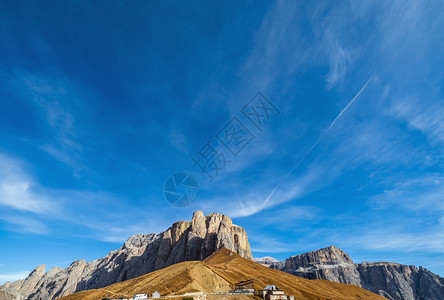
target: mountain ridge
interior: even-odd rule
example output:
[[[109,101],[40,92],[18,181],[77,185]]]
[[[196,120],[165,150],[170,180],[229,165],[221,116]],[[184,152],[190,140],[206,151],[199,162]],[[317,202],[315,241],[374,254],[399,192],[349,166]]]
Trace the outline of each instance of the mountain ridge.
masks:
[[[150,294],[157,290],[164,296],[178,295],[193,292],[205,292],[209,293],[226,292],[237,282],[253,278],[256,289],[263,289],[266,285],[275,284],[289,295],[294,295],[296,299],[338,300],[355,299],[386,299],[359,287],[322,280],[312,281],[283,272],[262,266],[248,259],[242,257],[224,248],[220,248],[203,261],[189,261],[176,264],[130,280],[114,284],[98,290],[90,290],[77,293],[61,298],[60,300],[83,300],[101,299],[109,293],[110,297],[117,298],[121,297],[128,298],[135,294],[144,293]],[[252,297],[237,295],[235,299],[251,299]]]
[[[217,249],[226,248],[249,260],[253,260],[246,232],[242,227],[235,225],[229,217],[215,212],[204,217],[203,211],[195,211],[191,221],[178,221],[162,233],[136,234],[128,238],[121,247],[108,253],[105,257],[88,262],[82,259],[74,261],[68,268],[55,267],[45,272],[45,265],[38,265],[25,279],[6,283],[0,287],[0,298],[18,300],[53,299],[81,291],[101,288],[141,276],[181,262],[190,261],[203,261],[212,255]],[[253,261],[270,268],[308,279],[321,279],[358,286],[393,300],[429,299],[433,300],[444,299],[444,279],[424,268],[388,262],[363,262],[356,265],[348,254],[335,246],[330,246],[317,250],[292,256],[282,261],[278,261],[271,257],[258,258]]]
[[[309,279],[323,279],[343,283],[355,285],[363,288],[393,300],[414,300],[419,299],[436,300],[440,300],[444,299],[444,279],[422,267],[411,266],[390,262],[364,262],[357,264],[352,261],[348,254],[333,245],[322,249],[292,256],[282,261],[270,264],[270,268],[277,269],[298,276]]]
[[[88,262],[82,259],[74,261],[71,265],[64,269],[55,267],[45,273],[45,266],[41,265],[37,267],[23,280],[5,283],[0,289],[9,294],[13,294],[16,300],[53,299],[80,291],[104,287],[114,283],[137,277],[183,261],[202,260],[209,256],[216,250],[222,247],[229,249],[247,259],[252,259],[251,251],[246,232],[243,228],[233,224],[231,218],[215,212],[205,217],[202,211],[195,211],[191,221],[178,221],[166,230],[160,233],[144,234],[136,234],[131,237],[118,249],[111,251],[104,257]]]

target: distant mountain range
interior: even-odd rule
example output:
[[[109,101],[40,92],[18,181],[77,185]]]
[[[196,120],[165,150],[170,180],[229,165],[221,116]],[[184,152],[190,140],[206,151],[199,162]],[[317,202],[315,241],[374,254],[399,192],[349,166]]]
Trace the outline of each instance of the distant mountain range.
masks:
[[[283,271],[291,274],[309,279],[323,279],[343,283],[355,285],[383,296],[389,299],[398,300],[444,300],[444,279],[422,267],[409,266],[395,263],[383,262],[372,263],[366,262],[355,264],[346,253],[334,246],[290,257],[280,262],[270,257],[255,259],[255,261],[271,268]]]
[[[219,249],[224,248],[245,259],[244,263],[253,259],[245,230],[232,223],[231,219],[224,215],[216,213],[206,216],[200,211],[196,211],[191,221],[178,221],[164,232],[151,234],[138,234],[129,238],[120,249],[112,251],[104,257],[90,262],[83,260],[76,261],[66,268],[54,267],[45,273],[45,265],[37,266],[26,279],[6,283],[0,287],[0,299],[14,300],[55,299],[78,292],[101,288],[132,279],[187,261],[203,261]],[[370,263],[354,264],[347,254],[335,247],[330,247],[291,257],[281,262],[269,257],[254,260],[277,274],[273,269],[309,279],[322,279],[355,285],[390,299],[414,300],[419,299],[444,299],[444,279],[421,267],[407,266],[391,263]],[[328,298],[310,297],[300,299],[353,299],[351,298]],[[263,267],[251,262],[254,266]]]

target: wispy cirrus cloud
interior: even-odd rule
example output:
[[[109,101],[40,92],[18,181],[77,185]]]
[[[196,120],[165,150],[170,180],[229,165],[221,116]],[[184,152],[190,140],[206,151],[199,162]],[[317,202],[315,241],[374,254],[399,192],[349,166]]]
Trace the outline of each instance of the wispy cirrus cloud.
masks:
[[[291,251],[296,248],[294,243],[289,243],[281,241],[279,237],[273,236],[266,234],[262,234],[259,232],[255,232],[255,234],[249,237],[250,242],[252,245],[251,250],[252,252],[267,253],[279,253]]]
[[[444,212],[444,177],[440,173],[425,174],[424,176],[417,178],[398,178],[398,180],[390,184],[382,193],[375,196],[369,202],[378,209],[383,209],[395,205],[401,208],[413,211]]]
[[[363,232],[360,236],[344,237],[342,243],[351,247],[362,249],[384,251],[412,252],[419,251],[423,252],[444,253],[442,246],[444,242],[444,231],[434,230],[419,234],[415,233],[409,233],[406,229],[405,231],[395,227],[385,227],[384,229],[380,228],[375,228],[371,231]],[[375,224],[370,225],[374,226]]]
[[[119,242],[123,241],[133,234],[149,231],[164,230],[163,226],[167,225],[165,221],[154,220],[145,216],[140,207],[133,210],[127,206],[124,198],[113,194],[97,191],[84,191],[80,190],[47,188],[42,186],[31,172],[27,163],[12,156],[0,153],[0,204],[0,220],[3,224],[2,228],[8,231],[32,234],[57,234],[57,228],[68,225],[76,225],[93,231],[87,236],[104,241]],[[139,221],[128,223],[128,221],[132,217],[136,216]],[[105,219],[96,216],[107,215]],[[53,222],[57,222],[57,227],[52,226]]]
[[[21,272],[7,273],[0,274],[0,284],[4,284],[4,283],[9,281],[10,282],[26,278],[29,275],[30,271],[19,271]]]
[[[328,59],[329,63],[329,72],[326,77],[327,84],[327,88],[329,89],[340,83],[343,79],[350,66],[351,62],[351,58],[349,52],[345,47],[340,44],[338,37],[334,35],[327,28],[325,35],[325,47],[327,50]]]
[[[429,253],[431,257],[434,254],[444,254],[443,246],[444,240],[444,234],[442,218],[440,220],[426,212],[417,211],[417,214],[406,215],[382,213],[378,218],[370,219],[366,222],[366,226],[359,227],[360,234],[342,234],[341,243],[345,246],[356,249],[392,253]],[[429,266],[433,263],[433,259],[427,257],[423,257]],[[384,216],[390,219],[389,221],[380,219]]]
[[[424,101],[423,97],[430,97],[423,95],[422,96],[399,99],[394,103],[390,113],[408,123],[411,128],[419,130],[429,139],[430,143],[444,142],[444,104],[443,106],[444,101]]]
[[[50,229],[44,222],[40,221],[34,217],[26,215],[22,215],[14,213],[7,215],[0,215],[0,220],[6,224],[2,227],[6,230],[12,232],[27,233],[43,235],[49,234],[51,231]]]
[[[0,153],[0,204],[16,210],[30,212],[40,214],[52,214],[59,210],[59,206],[57,202],[47,199],[44,194],[30,174],[26,171],[25,162]]]
[[[45,128],[47,138],[44,138],[38,141],[31,141],[38,147],[46,152],[57,160],[73,168],[74,175],[78,176],[80,170],[87,169],[82,157],[83,153],[83,146],[81,142],[82,128],[78,123],[76,119],[80,106],[84,107],[86,103],[83,99],[85,96],[80,93],[77,85],[72,82],[65,76],[59,74],[55,75],[50,75],[42,73],[35,73],[24,70],[18,69],[12,72],[12,76],[1,74],[4,79],[9,83],[8,88],[12,90],[14,94],[21,98],[35,108],[36,115],[40,117],[43,124],[41,128]],[[88,111],[83,109],[83,114]]]
[[[366,213],[359,214],[360,221],[355,224],[353,231],[344,231],[338,239],[346,248],[389,253],[427,253],[431,255],[421,258],[428,266],[433,265],[432,255],[443,254],[444,234],[444,182],[441,174],[431,173],[414,178],[405,174],[401,175],[396,178],[388,178],[379,184],[387,186],[384,190],[368,200],[369,208]],[[354,218],[348,212],[338,217],[334,222],[347,222]],[[323,235],[337,235],[326,229]]]

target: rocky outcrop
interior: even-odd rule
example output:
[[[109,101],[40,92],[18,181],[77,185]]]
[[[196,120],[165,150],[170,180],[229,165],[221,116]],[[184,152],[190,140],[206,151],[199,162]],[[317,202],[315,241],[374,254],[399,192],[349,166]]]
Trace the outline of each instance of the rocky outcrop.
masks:
[[[253,261],[262,265],[268,267],[272,264],[280,262],[278,260],[272,257],[268,256],[260,258],[253,258]]]
[[[0,288],[0,300],[13,299],[17,300],[21,300],[24,298],[19,295],[20,288],[24,280],[16,280],[18,281],[11,282],[7,282],[2,286]]]
[[[14,296],[4,291],[0,290],[0,299],[3,300],[14,300],[15,298]]]
[[[348,255],[336,247],[333,246],[299,255],[293,256],[281,262],[272,264],[270,267],[276,269],[295,275],[309,279],[323,279],[350,284],[359,285],[360,281],[359,276],[354,263]]]
[[[393,263],[382,262],[378,263],[370,263],[364,262],[360,264],[355,264],[346,253],[336,247],[329,247],[299,255],[293,256],[283,261],[270,264],[270,268],[277,269],[291,274],[310,279],[324,279],[337,282],[351,284],[358,286],[393,300],[440,300],[444,299],[444,279],[437,275],[421,267],[410,266]]]
[[[0,289],[6,293],[14,295],[16,300],[33,299],[53,299],[76,292],[90,289],[104,287],[119,282],[137,277],[180,262],[194,260],[202,260],[209,256],[216,250],[224,247],[236,253],[245,258],[252,259],[248,238],[244,229],[232,223],[231,219],[224,215],[216,213],[205,216],[202,211],[195,211],[191,222],[183,221],[176,222],[168,229],[162,233],[146,234],[138,234],[129,238],[120,248],[111,252],[103,258],[88,262],[81,260],[75,261],[68,267],[64,269],[55,267],[44,274],[44,265],[37,267],[26,279],[3,285]]]
[[[361,276],[361,286],[368,290],[373,289],[373,291],[390,299],[409,299],[440,300],[444,299],[444,279],[437,275],[422,267],[409,266],[395,263],[362,263],[357,265],[357,269]]]

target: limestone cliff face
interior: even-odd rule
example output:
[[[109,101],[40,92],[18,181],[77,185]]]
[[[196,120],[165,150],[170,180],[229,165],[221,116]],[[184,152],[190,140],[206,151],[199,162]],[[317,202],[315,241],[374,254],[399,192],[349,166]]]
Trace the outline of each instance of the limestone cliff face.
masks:
[[[355,267],[355,265],[348,255],[336,247],[333,246],[299,255],[293,256],[281,262],[275,263],[270,266],[272,268],[281,270],[291,274],[310,279],[323,279],[350,284],[359,285],[360,281],[360,276]]]
[[[348,255],[336,247],[329,247],[299,255],[293,256],[283,261],[271,264],[270,268],[281,270],[291,274],[310,279],[322,279],[356,285],[390,299],[397,300],[440,300],[444,299],[444,279],[421,267],[419,269],[414,266],[409,266],[393,263],[368,263],[354,264]]]
[[[400,299],[407,300],[413,299],[426,300],[433,300],[444,299],[444,279],[422,267],[409,266],[395,263],[363,263],[357,265],[357,269],[361,276],[361,286],[366,289],[370,290],[370,287],[375,292],[387,298],[396,300]]]
[[[0,289],[6,293],[14,295],[16,300],[35,299],[53,299],[79,291],[104,287],[114,283],[134,278],[179,262],[193,260],[202,260],[211,255],[215,250],[224,247],[248,259],[252,259],[248,238],[244,229],[232,223],[231,219],[224,215],[216,213],[205,216],[202,211],[195,211],[191,222],[183,221],[176,222],[167,230],[158,234],[138,234],[129,238],[122,247],[111,252],[103,258],[88,262],[80,260],[74,262],[66,269],[55,267],[45,273],[45,265],[37,267],[26,279],[3,285]]]

